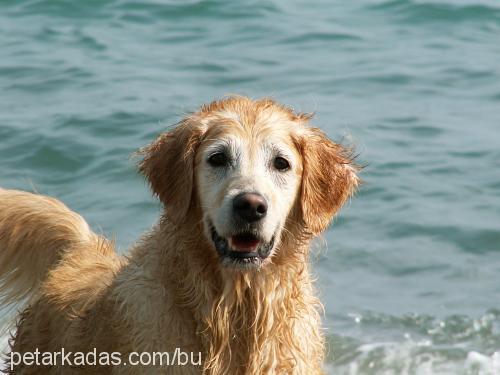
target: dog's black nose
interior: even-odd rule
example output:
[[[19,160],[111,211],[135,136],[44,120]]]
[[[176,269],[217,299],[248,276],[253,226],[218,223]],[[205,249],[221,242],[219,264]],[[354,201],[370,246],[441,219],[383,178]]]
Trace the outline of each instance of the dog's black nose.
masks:
[[[257,193],[240,193],[234,198],[233,203],[233,207],[234,213],[244,220],[248,222],[254,222],[259,220],[265,217],[267,212],[268,206],[266,201],[263,196]]]

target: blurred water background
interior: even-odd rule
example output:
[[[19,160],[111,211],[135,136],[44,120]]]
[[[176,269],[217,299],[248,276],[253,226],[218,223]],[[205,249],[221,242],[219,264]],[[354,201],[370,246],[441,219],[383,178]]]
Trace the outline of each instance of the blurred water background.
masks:
[[[500,374],[500,1],[492,0],[261,1],[61,0],[1,0],[0,5],[0,186],[36,191],[60,198],[89,221],[94,229],[116,239],[122,252],[157,220],[160,207],[135,169],[131,153],[154,138],[161,130],[201,104],[231,92],[257,97],[271,96],[304,112],[316,111],[315,123],[333,138],[357,146],[365,184],[323,238],[329,249],[318,251],[313,259],[324,304],[329,350],[326,367],[330,374]]]

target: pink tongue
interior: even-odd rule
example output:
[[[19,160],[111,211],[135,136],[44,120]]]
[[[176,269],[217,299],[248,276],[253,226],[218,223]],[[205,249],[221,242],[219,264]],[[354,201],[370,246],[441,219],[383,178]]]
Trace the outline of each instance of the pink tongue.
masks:
[[[257,247],[259,243],[259,240],[255,239],[242,239],[237,236],[233,236],[232,238],[231,236],[231,246],[234,251],[245,252],[249,252],[254,251]]]

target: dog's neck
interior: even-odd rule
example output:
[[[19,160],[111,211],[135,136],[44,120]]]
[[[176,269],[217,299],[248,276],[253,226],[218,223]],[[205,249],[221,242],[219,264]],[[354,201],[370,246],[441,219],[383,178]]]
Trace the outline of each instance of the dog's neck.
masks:
[[[164,276],[167,282],[177,284],[176,303],[191,311],[204,347],[205,369],[207,374],[299,373],[311,358],[322,358],[322,337],[319,331],[319,302],[315,296],[308,269],[308,242],[288,237],[282,238],[274,258],[257,270],[236,270],[221,267],[216,253],[204,236],[200,227],[187,229],[175,228],[171,223],[164,222],[157,228],[167,238],[172,247],[164,250],[163,261],[175,264],[177,273]],[[290,359],[284,362],[283,358]]]

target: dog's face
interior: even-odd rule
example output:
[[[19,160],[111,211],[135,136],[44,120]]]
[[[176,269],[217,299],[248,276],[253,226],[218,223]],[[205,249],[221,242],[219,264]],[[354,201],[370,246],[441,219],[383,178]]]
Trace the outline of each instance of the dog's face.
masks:
[[[245,119],[222,113],[211,121],[196,155],[195,171],[196,187],[203,214],[203,220],[206,234],[213,243],[224,265],[249,266],[259,265],[270,256],[279,240],[289,214],[296,200],[302,175],[302,161],[293,140],[291,130],[295,126],[286,118],[271,119],[255,117],[249,122]]]
[[[297,114],[269,100],[258,101],[237,97],[210,104],[186,119],[170,132],[162,134],[155,142],[144,150],[145,157],[140,166],[141,171],[147,176],[154,191],[165,204],[168,218],[175,225],[189,225],[186,221],[196,206],[200,215],[195,220],[202,221],[205,235],[224,266],[236,267],[241,269],[259,267],[271,259],[279,246],[283,232],[302,237],[320,233],[357,185],[356,171],[342,147],[330,141],[319,130],[308,126],[308,116]]]

